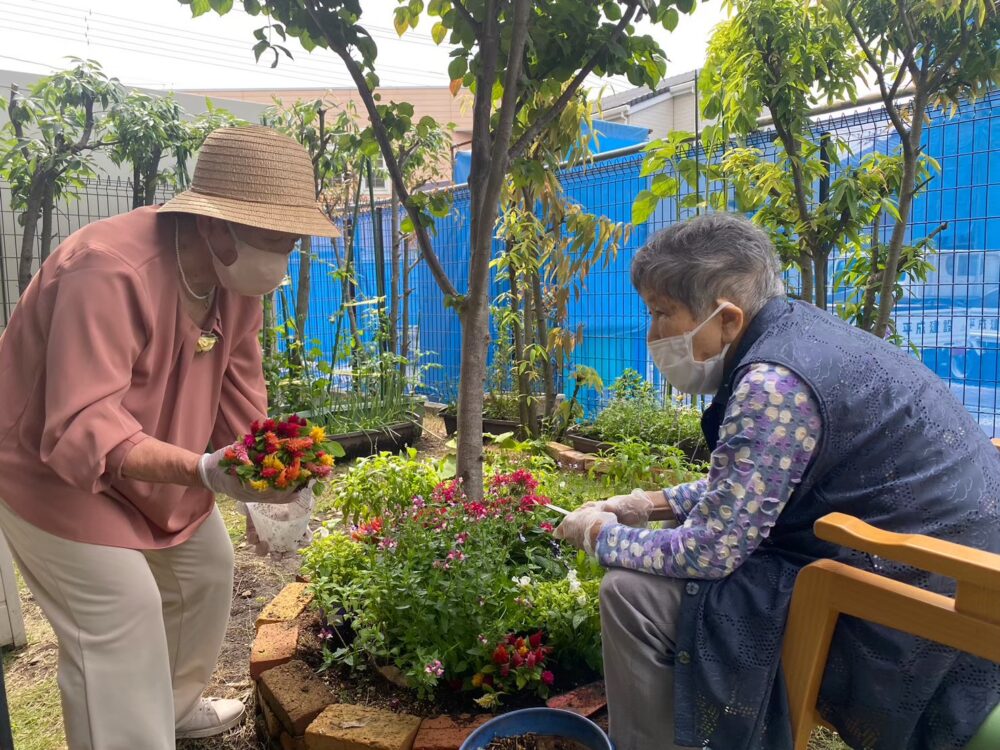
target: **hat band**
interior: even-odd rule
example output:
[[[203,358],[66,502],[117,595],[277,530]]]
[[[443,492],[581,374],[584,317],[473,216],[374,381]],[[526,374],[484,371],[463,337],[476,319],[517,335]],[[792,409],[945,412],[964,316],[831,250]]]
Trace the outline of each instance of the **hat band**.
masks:
[[[314,198],[308,203],[297,202],[295,203],[282,203],[274,201],[266,201],[254,200],[250,198],[237,197],[230,195],[226,195],[201,189],[192,184],[189,191],[198,195],[223,199],[263,206],[272,206],[290,208],[318,208],[318,201]]]

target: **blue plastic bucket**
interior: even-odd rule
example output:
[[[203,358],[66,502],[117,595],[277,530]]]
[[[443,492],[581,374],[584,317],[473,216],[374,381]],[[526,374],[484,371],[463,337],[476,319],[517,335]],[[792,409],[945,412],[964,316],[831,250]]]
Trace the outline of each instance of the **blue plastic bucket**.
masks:
[[[569,711],[540,707],[519,710],[498,716],[484,724],[473,732],[462,745],[460,750],[483,750],[496,738],[521,736],[528,733],[551,736],[578,742],[591,750],[613,750],[613,746],[605,733],[593,722],[579,715]]]

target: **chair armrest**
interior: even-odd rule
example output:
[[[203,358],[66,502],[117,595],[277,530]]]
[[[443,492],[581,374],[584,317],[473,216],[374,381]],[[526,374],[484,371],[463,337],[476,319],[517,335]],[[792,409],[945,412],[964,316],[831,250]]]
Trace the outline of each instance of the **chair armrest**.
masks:
[[[1000,555],[923,535],[894,533],[881,530],[854,517],[840,513],[833,513],[820,518],[814,525],[816,537],[836,544],[941,575],[982,588],[1000,591]]]

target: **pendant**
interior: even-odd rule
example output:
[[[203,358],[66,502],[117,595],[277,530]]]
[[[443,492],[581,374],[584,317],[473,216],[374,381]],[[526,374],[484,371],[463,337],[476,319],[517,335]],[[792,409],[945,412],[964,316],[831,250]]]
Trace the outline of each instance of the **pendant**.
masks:
[[[214,347],[217,341],[217,337],[213,334],[204,334],[198,337],[196,345],[196,353],[203,353],[211,351]]]

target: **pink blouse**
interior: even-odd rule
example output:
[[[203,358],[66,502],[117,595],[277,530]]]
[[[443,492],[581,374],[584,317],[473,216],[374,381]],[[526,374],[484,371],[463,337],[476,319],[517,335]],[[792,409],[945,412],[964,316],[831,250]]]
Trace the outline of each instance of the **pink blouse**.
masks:
[[[196,352],[201,330],[182,309],[174,237],[174,215],[159,215],[156,207],[148,207],[86,226],[66,239],[46,261],[21,298],[0,341],[0,499],[25,520],[53,535],[80,542],[138,549],[158,549],[178,545],[190,537],[212,510],[214,499],[208,490],[124,479],[120,469],[131,448],[149,436],[199,453],[234,441],[266,412],[266,394],[258,335],[262,322],[261,300],[218,289],[207,327],[219,340],[209,352]]]

